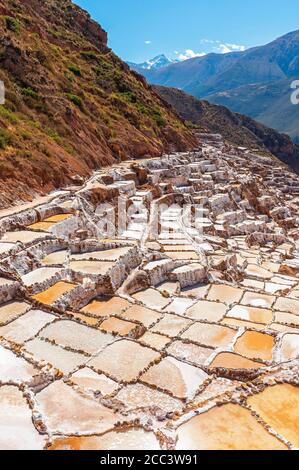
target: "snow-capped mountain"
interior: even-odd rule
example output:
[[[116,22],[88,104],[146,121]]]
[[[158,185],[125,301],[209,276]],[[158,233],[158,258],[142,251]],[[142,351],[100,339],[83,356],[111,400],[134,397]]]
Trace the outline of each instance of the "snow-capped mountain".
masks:
[[[165,67],[178,61],[179,60],[174,60],[170,59],[163,54],[161,54],[143,63],[138,64],[136,63],[128,62],[128,65],[133,69],[138,71],[139,70],[156,70]]]

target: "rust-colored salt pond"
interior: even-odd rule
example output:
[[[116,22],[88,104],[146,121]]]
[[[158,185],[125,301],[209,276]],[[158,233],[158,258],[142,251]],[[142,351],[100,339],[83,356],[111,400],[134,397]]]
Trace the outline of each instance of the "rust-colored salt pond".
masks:
[[[251,322],[260,323],[265,325],[272,322],[273,316],[272,310],[246,306],[238,305],[232,309],[228,312],[227,317]]]
[[[32,298],[37,301],[46,305],[51,305],[55,303],[60,297],[68,292],[69,292],[76,287],[77,287],[76,284],[69,283],[67,282],[61,281],[52,286],[48,289],[47,290],[33,296]]]
[[[130,322],[122,320],[119,319],[114,317],[110,317],[102,322],[100,326],[100,329],[106,332],[107,332],[121,336],[126,336],[128,335],[135,336],[136,330],[138,329],[138,325],[135,323]]]
[[[299,387],[292,386],[287,384],[283,384],[272,387],[268,387],[265,391],[248,399],[248,404],[260,415],[262,419],[278,433],[288,440],[291,444],[297,448],[299,448]]]
[[[50,217],[44,220],[44,222],[56,223],[61,222],[73,216],[74,215],[69,213],[67,213],[62,214],[58,214]]]
[[[219,407],[215,407],[208,411],[192,419],[188,422],[182,425],[178,430],[178,439],[177,450],[279,450],[287,450],[287,447],[275,437],[267,432],[263,427],[251,414],[248,410],[238,405],[230,404]]]
[[[239,355],[231,353],[219,353],[216,357],[211,364],[209,368],[219,368],[235,370],[240,369],[258,369],[264,366],[260,362],[250,360],[243,357]]]
[[[126,300],[119,297],[114,297],[107,299],[98,299],[94,300],[83,308],[82,307],[81,312],[87,314],[91,315],[95,317],[108,317],[112,315],[119,315],[129,308],[131,304]]]
[[[43,221],[37,222],[28,226],[28,228],[36,230],[48,230],[58,223],[63,221],[71,217],[72,217],[73,214],[58,214],[45,219]]]
[[[257,359],[266,360],[270,361],[272,358],[275,341],[273,337],[269,335],[263,333],[251,331],[247,331],[238,339],[234,349],[238,353],[250,359]]]
[[[121,431],[113,431],[102,436],[77,437],[57,438],[48,450],[108,450],[110,451],[115,450],[119,451],[124,450],[160,450],[160,446],[158,441],[153,432],[147,432],[142,429],[134,428]]]

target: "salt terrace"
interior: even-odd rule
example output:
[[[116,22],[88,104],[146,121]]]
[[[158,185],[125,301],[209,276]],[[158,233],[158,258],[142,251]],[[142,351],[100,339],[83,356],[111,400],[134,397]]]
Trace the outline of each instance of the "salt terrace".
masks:
[[[291,450],[299,447],[299,390],[298,386],[299,326],[299,178],[275,159],[224,145],[219,136],[201,135],[201,146],[193,153],[168,155],[159,159],[125,162],[97,173],[80,187],[71,187],[48,196],[43,202],[12,208],[0,220],[0,449],[272,449]],[[131,217],[120,232],[114,233],[113,226],[121,220],[120,212],[131,212]],[[180,210],[185,206],[193,216],[201,207],[201,215],[190,225]],[[167,205],[156,225],[159,204]]]

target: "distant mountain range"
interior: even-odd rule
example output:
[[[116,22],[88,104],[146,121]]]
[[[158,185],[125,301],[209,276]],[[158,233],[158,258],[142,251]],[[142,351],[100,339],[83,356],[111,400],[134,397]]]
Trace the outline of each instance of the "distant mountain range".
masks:
[[[131,62],[127,62],[131,69],[141,73],[146,70],[157,70],[167,66],[178,62],[178,60],[174,60],[170,59],[163,54],[161,54],[145,62],[139,64]]]
[[[294,106],[290,101],[291,91],[290,85],[292,81],[299,78],[299,30],[285,35],[266,45],[249,49],[243,52],[236,52],[225,54],[208,54],[202,57],[198,57],[181,62],[168,64],[166,66],[137,70],[144,75],[150,83],[170,87],[178,88],[199,98],[205,99],[213,103],[224,105],[233,111],[247,115],[281,132],[288,133],[295,141],[299,141],[299,106]]]

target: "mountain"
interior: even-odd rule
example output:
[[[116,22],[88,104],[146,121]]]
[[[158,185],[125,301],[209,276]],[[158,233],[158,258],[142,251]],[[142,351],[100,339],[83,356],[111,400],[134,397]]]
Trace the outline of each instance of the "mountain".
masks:
[[[265,124],[291,136],[294,141],[299,140],[299,108],[291,103],[291,90],[290,85],[292,80],[286,79],[267,83],[262,83],[247,85],[230,90],[209,95],[207,99],[212,103],[219,104],[226,106],[233,111],[249,115],[253,118]]]
[[[107,46],[107,33],[83,10],[68,0],[2,0],[0,4],[0,79],[4,82],[6,90],[6,102],[0,109],[0,208],[19,200],[30,199],[37,193],[44,193],[72,182],[75,175],[87,176],[95,169],[130,157],[159,156],[163,151],[182,150],[194,147],[195,139],[178,116],[158,96],[142,77],[129,69]]]
[[[163,54],[161,54],[145,62],[138,64],[131,62],[127,62],[127,63],[131,69],[136,71],[138,72],[146,70],[158,70],[172,64],[178,62],[175,60],[170,59]]]
[[[197,57],[169,65],[161,69],[151,70],[143,70],[142,73],[150,83],[158,85],[180,88],[184,90],[200,83],[203,84],[209,81],[214,76],[226,70],[236,62],[240,56],[241,52],[233,52],[235,53],[221,54],[212,53],[205,56]]]
[[[234,113],[223,106],[212,104],[206,101],[202,101],[177,89],[158,86],[154,86],[157,92],[168,104],[172,106],[182,119],[204,131],[220,134],[229,142],[239,146],[245,146],[251,149],[257,149],[261,151],[266,151],[271,153],[290,166],[299,174],[299,147],[293,143],[289,136],[282,134],[255,121],[249,117]]]
[[[148,70],[143,73],[150,82],[154,84],[179,88],[199,98],[205,99],[211,102],[224,105],[236,112],[246,114],[267,125],[272,126],[279,131],[288,133],[294,140],[299,138],[298,117],[298,108],[290,103],[291,92],[290,87],[291,82],[299,77],[299,30],[287,34],[264,46],[257,47],[241,52],[225,54],[209,54],[203,57],[195,58],[157,70]]]

